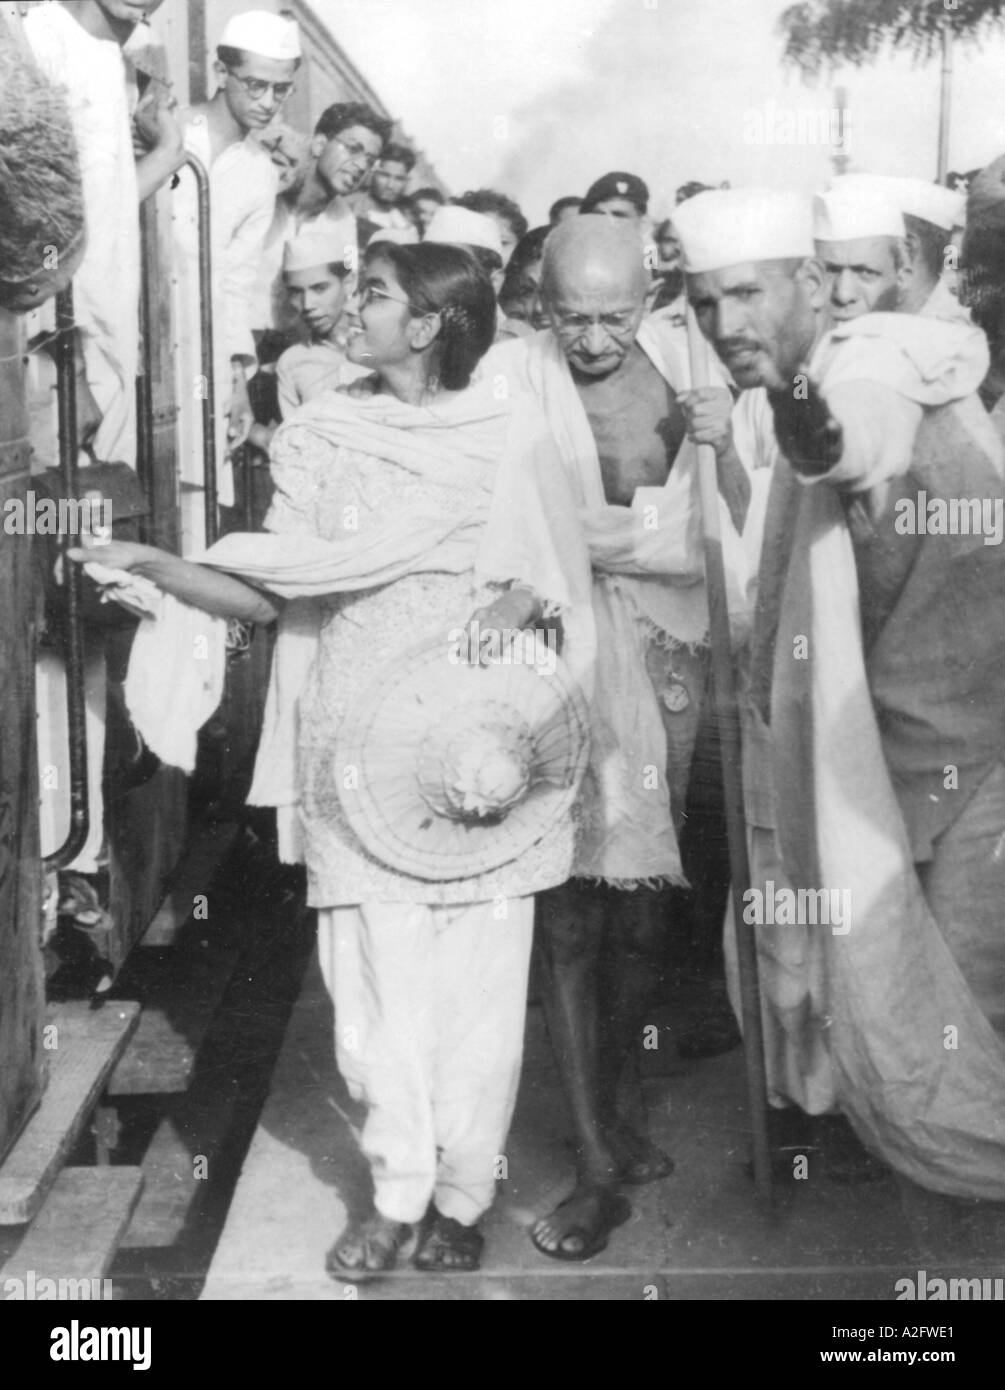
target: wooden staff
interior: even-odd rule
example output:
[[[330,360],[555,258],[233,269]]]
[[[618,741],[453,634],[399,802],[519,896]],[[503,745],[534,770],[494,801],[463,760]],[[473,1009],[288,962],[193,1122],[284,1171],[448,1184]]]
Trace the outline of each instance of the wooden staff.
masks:
[[[746,1062],[748,1100],[752,1127],[754,1180],[758,1197],[767,1208],[772,1203],[772,1179],[767,1120],[767,1090],[755,937],[752,930],[743,930],[744,893],[750,882],[742,787],[739,713],[735,684],[720,521],[717,464],[714,448],[707,444],[697,444],[714,698],[720,741],[733,909]],[[686,312],[691,384],[694,389],[708,385],[707,345],[689,304]]]

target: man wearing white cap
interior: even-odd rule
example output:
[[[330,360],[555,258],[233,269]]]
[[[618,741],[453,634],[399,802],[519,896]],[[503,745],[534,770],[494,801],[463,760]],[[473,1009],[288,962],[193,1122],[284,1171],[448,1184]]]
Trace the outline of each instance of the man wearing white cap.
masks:
[[[825,305],[823,269],[811,259],[808,213],[771,192],[705,193],[677,211],[689,297],[704,332],[742,387],[766,387],[784,457],[775,467],[768,508],[745,704],[745,785],[752,882],[743,914],[759,946],[769,1088],[775,1104],[789,1100],[818,1115],[837,1103],[868,1147],[914,1181],[941,1193],[998,1200],[1005,1196],[1005,1150],[1000,1119],[1005,1102],[1005,942],[999,924],[1005,865],[997,851],[1005,821],[1005,770],[1000,742],[1005,710],[1005,560],[1000,504],[1005,457],[975,392],[984,372],[977,357],[949,363],[909,315],[865,314],[820,339],[815,313]]]
[[[894,232],[898,243],[893,249],[893,258],[899,262],[893,301],[871,306],[960,322],[969,322],[969,315],[945,286],[943,276],[954,229],[963,225],[964,198],[961,193],[918,178],[852,174],[837,179],[831,191],[818,199],[816,236],[819,243],[839,238],[835,223],[843,223],[847,235],[889,238],[896,219],[891,219],[886,210],[893,205],[901,215],[903,232]],[[825,261],[833,259],[826,244],[818,247]]]
[[[504,254],[498,223],[491,217],[454,204],[448,204],[438,208],[432,216],[423,239],[427,241],[462,246],[472,254],[491,281],[497,300],[504,280]],[[496,343],[523,336],[530,331],[527,326],[505,316],[501,309],[497,309],[497,322]]]
[[[814,198],[814,236],[818,255],[826,271],[829,287],[829,315],[834,322],[845,322],[866,313],[897,310],[910,282],[911,270],[906,246],[904,220],[892,182],[853,175],[836,180],[832,189]]]
[[[282,417],[286,418],[303,403],[326,391],[364,374],[366,370],[348,362],[338,338],[338,332],[348,297],[355,283],[355,273],[346,266],[340,237],[311,230],[285,245],[283,263],[283,277],[289,298],[308,334],[308,342],[293,345],[282,354],[277,364],[278,394]]]
[[[309,229],[340,238],[346,266],[356,268],[361,242],[352,196],[362,186],[389,141],[393,123],[364,103],[348,102],[331,105],[320,114],[309,142],[301,177],[282,194],[276,203],[273,220],[266,239],[261,271],[264,299],[259,312],[259,326],[282,329],[293,326],[281,273],[282,250],[286,242]]]
[[[736,411],[761,465],[756,507],[749,513],[743,534],[749,545],[754,531],[763,536],[751,558],[752,569],[760,571],[744,716],[744,796],[752,885],[789,884],[777,847],[764,661],[757,658],[765,643],[763,607],[780,582],[772,563],[785,551],[793,497],[792,473],[777,449],[766,390],[784,390],[808,357],[826,321],[820,316],[828,294],[823,269],[815,259],[809,202],[797,195],[741,190],[703,192],[675,209],[674,227],[681,244],[689,298],[706,335],[742,392]],[[758,941],[770,1101],[781,1110],[794,1104],[810,1115],[825,1113],[834,1106],[834,1086],[826,1047],[823,966],[814,936],[794,926],[784,930],[760,929]],[[727,923],[725,949],[734,998],[736,973],[732,925]],[[784,1142],[776,1121],[775,1143]],[[763,684],[754,686],[753,672]]]
[[[661,1180],[673,1170],[672,1160],[617,1113],[617,1082],[657,982],[667,904],[654,890],[684,881],[678,843],[706,674],[708,613],[703,577],[695,452],[687,435],[686,402],[692,398],[683,331],[645,316],[650,279],[636,226],[616,219],[582,215],[555,227],[546,241],[541,290],[551,327],[493,350],[484,368],[502,389],[533,393],[542,403],[574,494],[590,551],[598,648],[591,762],[582,799],[582,831],[572,881],[539,902],[538,933],[549,1031],[572,1114],[577,1155],[577,1186],[570,1196],[532,1228],[531,1239],[541,1253],[560,1260],[585,1260],[603,1249],[611,1231],[631,1213],[620,1185]],[[747,485],[743,467],[725,433],[717,440],[722,484]]]
[[[225,455],[247,439],[253,420],[246,379],[258,364],[253,334],[261,298],[260,279],[262,250],[273,217],[279,177],[269,155],[253,136],[274,121],[292,90],[300,58],[299,28],[292,20],[257,9],[232,16],[221,35],[214,70],[219,86],[209,101],[192,109],[185,130],[185,145],[207,169],[210,177],[214,328],[214,384],[217,413],[217,463],[221,504],[233,505],[232,473]],[[195,206],[193,181],[185,175],[174,210],[187,275],[182,293],[184,320],[193,330],[179,335],[183,346],[179,368],[186,396],[200,371],[197,351]],[[199,451],[195,437],[181,459],[182,478],[198,483],[202,472],[189,455]]]

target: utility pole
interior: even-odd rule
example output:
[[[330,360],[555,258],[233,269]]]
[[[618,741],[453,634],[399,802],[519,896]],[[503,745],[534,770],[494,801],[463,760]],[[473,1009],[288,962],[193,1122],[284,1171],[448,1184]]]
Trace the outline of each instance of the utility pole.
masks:
[[[944,183],[948,170],[950,122],[952,88],[953,42],[951,22],[946,21],[941,30],[942,51],[937,170],[937,182]]]
[[[832,162],[836,176],[841,176],[847,172],[850,161],[848,150],[851,134],[851,123],[847,89],[843,85],[835,89],[834,95],[835,109],[837,114],[836,127],[832,121]]]

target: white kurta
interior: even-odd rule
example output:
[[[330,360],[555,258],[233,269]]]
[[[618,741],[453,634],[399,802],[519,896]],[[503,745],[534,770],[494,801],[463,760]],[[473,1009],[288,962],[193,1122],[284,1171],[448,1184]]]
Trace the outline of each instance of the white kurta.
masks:
[[[232,466],[227,456],[227,414],[230,402],[231,358],[244,358],[252,372],[257,360],[253,329],[259,327],[259,309],[262,299],[262,252],[273,217],[278,186],[278,174],[267,152],[249,136],[228,146],[212,161],[208,126],[204,116],[190,116],[184,129],[185,146],[207,169],[210,180],[213,331],[213,365],[217,477],[219,502],[226,507],[234,503]],[[178,252],[178,399],[199,401],[201,374],[198,308],[199,302],[196,186],[190,171],[182,170],[174,202],[175,241]],[[203,478],[202,449],[197,410],[182,411],[182,425],[189,424],[178,456],[182,483],[201,485]]]
[[[42,71],[65,91],[79,153],[87,234],[86,253],[73,281],[75,319],[80,329],[88,384],[103,417],[93,446],[98,459],[136,464],[135,381],[138,369],[140,257],[138,190],[131,136],[131,107],[136,93],[130,87],[119,44],[91,37],[61,5],[49,4],[28,13],[23,28]]]
[[[288,419],[301,405],[328,390],[334,389],[368,373],[366,369],[348,361],[342,351],[332,343],[325,341],[311,344],[295,344],[285,351],[279,359],[276,369],[280,410],[283,420]]]

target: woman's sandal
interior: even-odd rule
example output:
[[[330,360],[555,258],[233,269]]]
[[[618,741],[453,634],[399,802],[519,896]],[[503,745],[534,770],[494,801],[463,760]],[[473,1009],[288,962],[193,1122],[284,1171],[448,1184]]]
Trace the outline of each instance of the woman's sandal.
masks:
[[[325,1266],[329,1276],[354,1282],[361,1282],[378,1277],[394,1269],[399,1251],[411,1234],[411,1226],[392,1222],[375,1213],[358,1223],[352,1224],[327,1253]]]
[[[432,1207],[429,1214],[413,1260],[415,1267],[423,1271],[452,1272],[472,1272],[480,1269],[480,1258],[485,1240],[476,1226],[465,1226]]]

